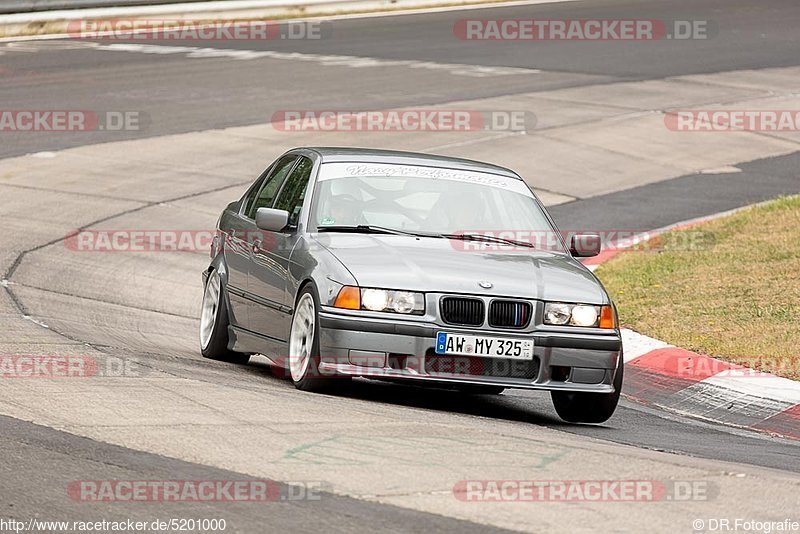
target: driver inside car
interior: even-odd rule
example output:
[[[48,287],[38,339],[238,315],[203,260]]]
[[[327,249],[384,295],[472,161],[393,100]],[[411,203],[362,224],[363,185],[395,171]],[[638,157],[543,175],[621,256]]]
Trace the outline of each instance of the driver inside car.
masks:
[[[362,203],[357,198],[350,194],[340,194],[330,198],[328,204],[323,216],[319,222],[321,226],[338,225],[342,225],[351,226],[360,224],[364,224],[362,209]]]

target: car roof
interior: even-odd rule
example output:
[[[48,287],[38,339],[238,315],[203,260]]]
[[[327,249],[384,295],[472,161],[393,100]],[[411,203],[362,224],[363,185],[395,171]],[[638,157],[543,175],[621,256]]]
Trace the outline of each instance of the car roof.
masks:
[[[341,162],[361,162],[429,166],[496,174],[517,179],[521,179],[516,173],[509,169],[499,166],[482,162],[466,159],[412,152],[390,150],[343,147],[302,147],[303,149],[315,152],[321,157],[322,163]]]

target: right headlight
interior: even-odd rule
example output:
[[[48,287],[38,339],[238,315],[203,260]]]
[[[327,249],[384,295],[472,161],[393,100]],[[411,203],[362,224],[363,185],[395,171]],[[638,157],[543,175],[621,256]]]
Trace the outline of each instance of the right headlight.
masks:
[[[557,303],[546,303],[544,311],[544,324],[553,325],[565,325],[585,327],[616,328],[615,320],[613,310],[610,306],[601,306],[581,304]]]
[[[425,307],[424,294],[417,292],[368,288],[360,288],[353,286],[343,286],[336,299],[334,306],[339,308],[356,309],[404,314],[424,315]]]

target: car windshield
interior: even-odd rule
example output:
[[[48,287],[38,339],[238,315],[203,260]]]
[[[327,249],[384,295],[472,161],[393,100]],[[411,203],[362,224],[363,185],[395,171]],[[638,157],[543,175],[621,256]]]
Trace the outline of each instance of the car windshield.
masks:
[[[512,235],[516,233],[552,233],[553,229],[542,209],[525,184],[518,179],[483,173],[393,165],[369,166],[363,165],[323,164],[318,183],[312,217],[318,229],[323,230],[327,227],[370,227],[428,234],[447,235],[466,233],[496,234],[503,232]]]

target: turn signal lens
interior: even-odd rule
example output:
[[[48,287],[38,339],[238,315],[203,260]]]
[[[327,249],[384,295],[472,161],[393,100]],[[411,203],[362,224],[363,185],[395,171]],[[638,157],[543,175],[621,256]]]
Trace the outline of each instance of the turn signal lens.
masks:
[[[358,310],[361,308],[360,296],[360,292],[359,288],[352,286],[345,286],[340,289],[334,304],[335,308],[340,308]]]
[[[599,328],[614,329],[616,325],[613,309],[611,306],[602,306],[601,310]]]

